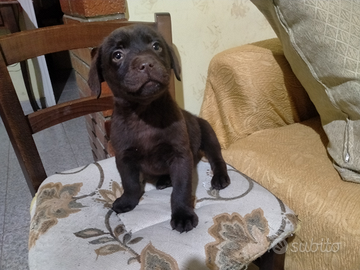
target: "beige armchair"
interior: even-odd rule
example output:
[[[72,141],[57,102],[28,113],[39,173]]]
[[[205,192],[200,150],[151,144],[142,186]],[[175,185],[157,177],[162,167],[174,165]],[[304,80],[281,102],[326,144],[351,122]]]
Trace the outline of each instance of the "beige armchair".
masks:
[[[294,74],[285,56],[279,39],[272,39],[227,50],[215,56],[210,63],[201,116],[208,120],[217,134],[223,148],[223,155],[227,162],[271,191],[297,213],[301,225],[295,235],[279,246],[277,252],[281,253],[286,251],[285,262],[285,269],[297,270],[306,269],[358,269],[360,264],[359,250],[360,240],[360,229],[358,221],[360,220],[360,184],[344,181],[340,176],[327,152],[328,140],[322,126],[320,118],[302,85]]]

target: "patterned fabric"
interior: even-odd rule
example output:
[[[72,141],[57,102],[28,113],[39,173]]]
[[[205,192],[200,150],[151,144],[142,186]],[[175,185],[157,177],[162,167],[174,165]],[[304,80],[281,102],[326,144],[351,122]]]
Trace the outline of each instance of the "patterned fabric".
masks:
[[[358,269],[360,264],[358,249],[360,245],[360,233],[358,221],[360,217],[360,184],[342,181],[327,154],[326,147],[328,140],[323,130],[318,116],[312,116],[305,91],[291,73],[291,68],[282,55],[278,40],[270,40],[253,45],[247,45],[229,50],[215,56],[210,64],[208,80],[201,115],[211,123],[222,142],[231,142],[223,152],[225,160],[237,169],[245,173],[280,198],[297,213],[301,222],[301,227],[292,238],[277,247],[279,252],[285,252],[285,270],[320,269],[332,270],[343,269]],[[227,134],[224,129],[235,131]],[[275,100],[273,96],[282,98]],[[240,108],[247,108],[248,112]],[[222,136],[231,136],[229,139]]]
[[[294,232],[297,226],[297,218],[292,211],[271,193],[246,176],[228,165],[228,172],[232,182],[229,187],[221,191],[211,190],[212,172],[208,161],[201,161],[193,175],[195,210],[199,218],[199,225],[190,232],[181,234],[171,229],[170,222],[171,213],[170,206],[170,196],[173,189],[157,190],[150,184],[146,185],[144,194],[138,206],[133,210],[127,213],[116,215],[110,208],[113,201],[123,193],[121,182],[115,164],[114,157],[85,167],[50,176],[41,186],[35,198],[31,213],[32,218],[31,222],[29,246],[29,265],[31,270],[66,269],[152,269],[172,270],[181,269],[243,269],[251,262],[276,245]]]
[[[282,43],[285,55],[297,77],[305,88],[320,114],[323,127],[328,137],[329,141],[327,148],[330,155],[334,161],[334,165],[344,180],[360,183],[360,65],[360,4],[358,0],[341,0],[335,1],[313,0],[299,0],[295,1],[283,0],[251,0],[269,21]]]
[[[221,147],[226,148],[233,143],[259,130],[287,125],[304,120],[316,115],[316,111],[307,94],[293,73],[283,53],[282,47],[278,39],[273,39],[227,50],[219,54],[211,60],[209,67],[205,93],[200,115],[207,119],[216,131]],[[244,93],[243,89],[251,89],[251,93]],[[265,88],[269,95],[262,95]],[[286,91],[290,87],[295,91]]]

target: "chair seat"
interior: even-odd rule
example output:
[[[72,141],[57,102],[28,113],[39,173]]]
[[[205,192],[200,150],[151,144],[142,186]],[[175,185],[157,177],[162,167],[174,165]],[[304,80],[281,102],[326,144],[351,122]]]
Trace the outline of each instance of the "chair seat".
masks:
[[[237,264],[233,269],[241,269],[273,247],[295,231],[297,224],[297,219],[293,211],[271,193],[248,177],[228,165],[228,172],[231,179],[231,185],[220,192],[209,189],[212,173],[208,162],[204,160],[200,161],[194,174],[195,211],[199,218],[199,225],[189,232],[181,234],[171,228],[170,223],[171,214],[170,203],[171,188],[157,190],[154,185],[147,183],[144,194],[138,206],[130,212],[117,215],[111,209],[112,202],[122,194],[121,180],[115,165],[115,158],[111,158],[83,167],[48,177],[42,184],[34,200],[31,209],[31,219],[29,243],[29,270],[86,269],[138,269],[229,269],[225,266]]]

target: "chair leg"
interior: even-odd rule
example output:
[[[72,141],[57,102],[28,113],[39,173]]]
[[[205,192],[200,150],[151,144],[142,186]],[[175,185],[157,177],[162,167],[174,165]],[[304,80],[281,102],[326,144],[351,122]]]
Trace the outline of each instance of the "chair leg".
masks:
[[[271,248],[271,250],[262,255],[261,257],[254,261],[254,264],[258,266],[260,270],[284,270],[285,254],[286,253],[280,254],[275,253]]]

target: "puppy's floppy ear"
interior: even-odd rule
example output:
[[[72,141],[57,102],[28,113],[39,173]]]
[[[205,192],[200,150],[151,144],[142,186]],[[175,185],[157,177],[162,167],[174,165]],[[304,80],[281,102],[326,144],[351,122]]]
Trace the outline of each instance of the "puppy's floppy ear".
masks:
[[[92,58],[92,62],[90,68],[90,70],[88,76],[88,84],[93,94],[97,95],[97,98],[99,98],[101,94],[101,84],[104,80],[102,73],[101,60],[101,47],[98,48],[94,48],[91,53]]]
[[[181,78],[180,76],[181,72],[181,68],[179,62],[179,61],[173,49],[170,45],[167,44],[167,47],[170,55],[171,61],[171,67],[174,71],[175,76],[179,82],[180,80],[181,82]]]

